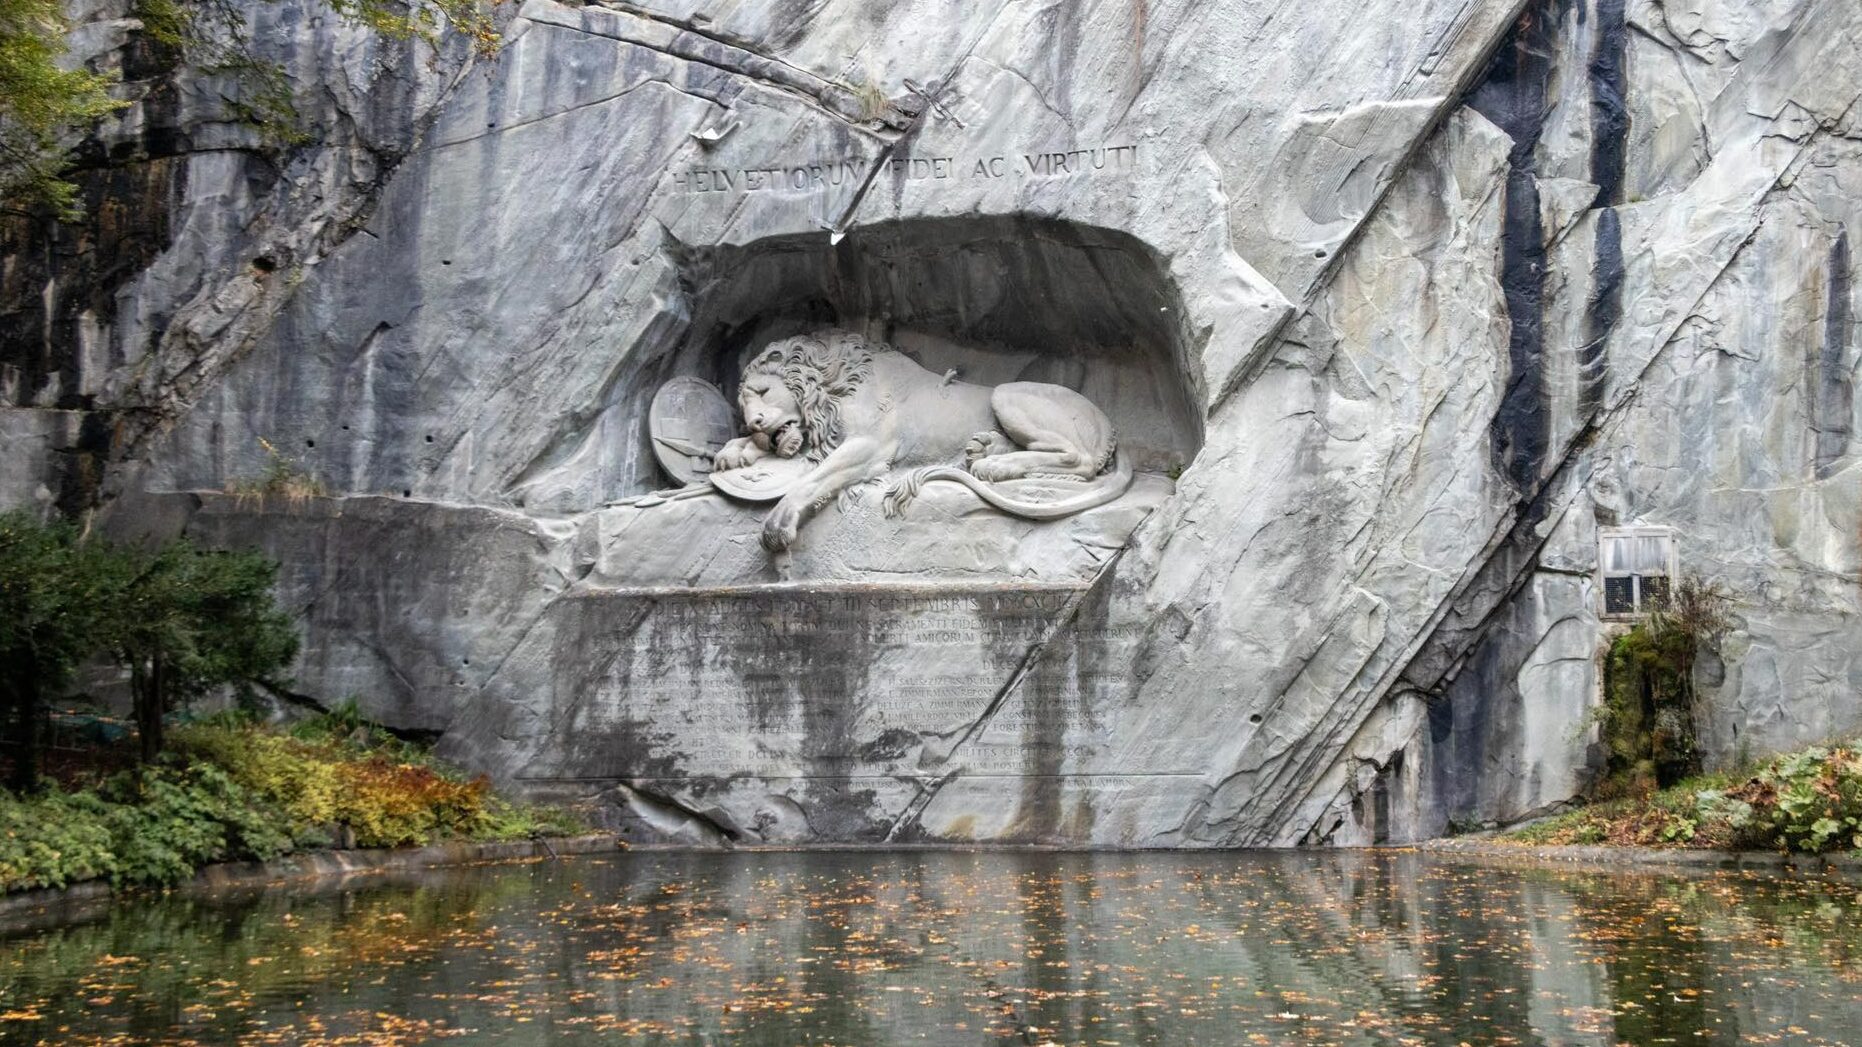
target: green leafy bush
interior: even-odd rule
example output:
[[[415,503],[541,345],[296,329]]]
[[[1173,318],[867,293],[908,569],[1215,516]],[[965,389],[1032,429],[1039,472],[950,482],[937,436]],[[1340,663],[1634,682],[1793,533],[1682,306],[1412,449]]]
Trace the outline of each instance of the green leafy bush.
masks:
[[[1701,770],[1695,737],[1693,669],[1699,652],[1716,646],[1729,625],[1727,595],[1712,583],[1685,577],[1666,604],[1613,640],[1604,664],[1604,700],[1594,712],[1608,756],[1607,772],[1599,790],[1603,796],[1630,795],[1672,786]]]
[[[338,763],[340,757],[329,749],[316,747],[287,735],[254,727],[206,725],[186,727],[176,732],[177,750],[223,769],[231,778],[279,810],[293,835],[301,839],[312,829],[332,825],[340,821],[342,783]]]
[[[426,844],[438,838],[475,836],[494,820],[488,810],[489,784],[483,778],[469,781],[428,761],[424,754],[392,740],[376,751],[306,730],[307,738],[284,735],[254,727],[207,726],[178,731],[177,745],[226,769],[232,778],[280,811],[291,831],[300,839],[321,837],[334,827],[348,828],[358,847],[388,847]]]
[[[275,813],[218,768],[206,764],[184,767],[168,765],[115,776],[93,789],[73,793],[53,792],[27,800],[0,792],[0,890],[63,886],[88,879],[107,878],[118,884],[167,884],[185,878],[201,865],[220,860],[273,857],[291,848],[292,840],[278,826]]]
[[[0,890],[9,891],[45,887],[58,888],[76,882],[112,875],[118,865],[108,805],[93,794],[54,793],[26,800],[0,789]]]
[[[484,814],[478,833],[481,838],[492,840],[518,840],[568,836],[588,831],[588,826],[580,819],[564,809],[543,805],[513,803],[493,794],[487,798]]]
[[[173,749],[155,764],[108,778],[89,789],[24,797],[0,790],[0,892],[63,885],[104,877],[119,885],[165,885],[183,880],[204,864],[232,860],[263,860],[296,850],[328,846],[340,839],[362,848],[419,845],[442,839],[508,840],[572,834],[586,828],[566,812],[511,803],[493,795],[486,779],[466,779],[417,747],[392,739],[371,746],[350,739],[372,733],[363,728],[337,735],[317,724],[304,728],[305,738],[225,717],[176,730]]]
[[[1776,850],[1815,853],[1862,848],[1862,753],[1853,747],[1814,747],[1774,758],[1748,774],[1699,777],[1653,794],[1598,804],[1517,830],[1506,837],[1519,842],[1563,844],[1610,843],[1624,845]]]
[[[1862,849],[1862,755],[1852,749],[1815,747],[1773,760],[1742,786],[1730,793],[1730,800],[1752,810],[1750,826],[1778,848],[1810,853],[1839,849]]]
[[[104,792],[113,801],[106,816],[112,826],[117,859],[112,878],[118,883],[168,884],[184,879],[199,867],[216,861],[271,858],[292,849],[292,837],[280,828],[275,811],[213,764],[196,763],[184,767],[166,766],[138,775],[126,774],[114,778]]]

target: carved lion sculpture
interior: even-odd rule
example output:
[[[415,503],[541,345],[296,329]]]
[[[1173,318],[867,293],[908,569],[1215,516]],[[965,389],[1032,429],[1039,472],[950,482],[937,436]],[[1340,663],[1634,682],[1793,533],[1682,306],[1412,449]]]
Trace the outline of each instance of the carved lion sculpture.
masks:
[[[773,343],[750,362],[743,374],[737,402],[748,435],[731,441],[714,455],[714,470],[738,469],[771,455],[789,459],[802,454],[815,466],[786,492],[765,520],[761,542],[773,552],[788,548],[809,516],[854,485],[881,479],[897,467],[917,467],[885,495],[884,509],[896,516],[927,481],[960,482],[997,510],[1030,519],[1053,520],[1111,502],[1130,486],[1132,474],[1107,415],[1085,397],[1060,385],[1018,381],[990,387],[939,377],[898,352],[845,331],[826,331]],[[1013,496],[993,484],[1027,478],[1065,479],[1085,485],[1078,492],[1053,500]]]

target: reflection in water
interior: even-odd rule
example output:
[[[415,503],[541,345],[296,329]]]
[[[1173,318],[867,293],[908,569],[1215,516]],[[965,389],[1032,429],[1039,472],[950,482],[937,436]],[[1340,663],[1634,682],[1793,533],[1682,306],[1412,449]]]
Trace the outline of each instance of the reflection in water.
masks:
[[[96,922],[0,938],[0,1043],[411,1044],[419,1043],[1086,1044],[1360,1043],[1365,1044],[1862,1043],[1862,896],[1855,887],[1815,881],[1502,869],[1406,853],[1105,854],[911,853],[640,854],[438,872],[307,895],[281,891],[121,904]]]

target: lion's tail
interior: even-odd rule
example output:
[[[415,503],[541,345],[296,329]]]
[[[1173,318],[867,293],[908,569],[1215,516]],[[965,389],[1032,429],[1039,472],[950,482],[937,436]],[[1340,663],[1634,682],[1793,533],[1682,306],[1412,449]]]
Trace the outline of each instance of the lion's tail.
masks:
[[[1056,520],[1107,504],[1124,494],[1133,481],[1133,472],[1127,457],[1121,450],[1113,454],[1111,472],[1094,479],[1079,493],[1058,501],[1028,501],[1007,496],[995,485],[982,480],[962,468],[946,466],[927,467],[911,471],[889,489],[883,499],[883,510],[889,518],[899,516],[927,483],[935,481],[955,482],[967,487],[986,503],[999,510],[1021,518],[1040,521]]]

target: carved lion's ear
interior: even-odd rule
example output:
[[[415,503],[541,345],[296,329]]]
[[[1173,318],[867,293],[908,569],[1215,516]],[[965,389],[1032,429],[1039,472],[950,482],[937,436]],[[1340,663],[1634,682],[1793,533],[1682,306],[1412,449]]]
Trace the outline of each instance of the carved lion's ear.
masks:
[[[772,346],[766,349],[751,359],[745,368],[745,373],[773,366],[779,367],[783,358],[783,354],[780,348]]]

